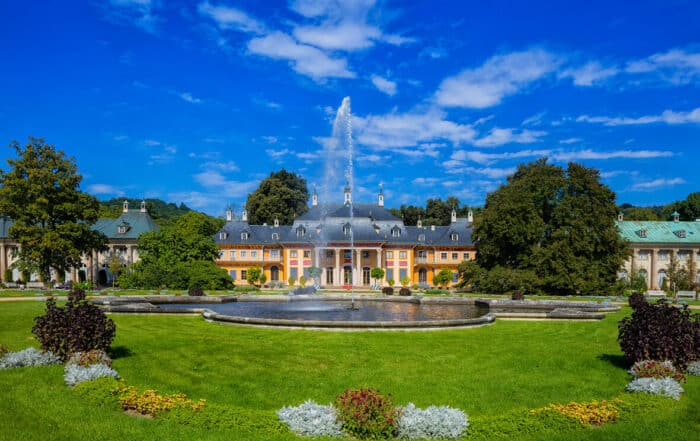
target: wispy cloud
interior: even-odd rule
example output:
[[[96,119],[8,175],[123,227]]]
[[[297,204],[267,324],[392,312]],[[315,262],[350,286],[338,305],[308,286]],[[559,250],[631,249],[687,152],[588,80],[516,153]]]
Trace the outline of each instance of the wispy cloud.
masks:
[[[579,138],[573,137],[569,138],[567,138],[559,141],[560,144],[572,144],[577,143],[583,141]]]
[[[154,12],[155,4],[150,0],[110,0],[99,4],[105,19],[111,22],[122,25],[131,25],[136,26],[150,33],[156,33],[156,24],[160,21]]]
[[[88,186],[88,192],[92,194],[96,194],[101,195],[99,194],[122,196],[125,194],[123,191],[112,185],[106,184],[93,184]]]
[[[686,182],[683,178],[673,178],[669,179],[665,178],[660,178],[655,180],[644,182],[637,183],[632,186],[631,189],[637,191],[652,191],[656,190],[660,188],[673,186],[683,184]]]
[[[674,156],[674,153],[670,151],[650,150],[626,150],[604,151],[594,151],[590,149],[585,150],[565,152],[559,152],[552,155],[552,158],[559,161],[568,161],[585,159],[592,160],[603,160],[623,158],[628,159],[646,159],[653,158],[670,157]]]
[[[397,92],[397,83],[384,78],[377,75],[371,75],[371,81],[377,89],[386,94],[393,97]]]
[[[680,111],[666,110],[659,115],[648,115],[637,117],[621,117],[595,116],[583,115],[576,118],[576,122],[597,123],[609,126],[639,125],[659,123],[672,125],[694,123],[700,123],[700,107],[690,111]]]
[[[267,155],[271,157],[273,159],[279,159],[291,153],[289,149],[283,149],[279,150],[271,149],[266,149],[265,151]]]
[[[575,86],[590,86],[597,85],[612,77],[616,76],[621,70],[615,66],[605,66],[597,61],[591,61],[581,66],[575,67],[570,67],[565,69],[559,73],[559,78],[571,78]]]
[[[203,101],[202,100],[198,98],[193,96],[191,93],[187,92],[179,92],[181,93],[177,93],[177,96],[181,98],[183,100],[190,103],[197,104],[201,103]]]
[[[625,70],[628,74],[652,74],[657,80],[675,85],[679,85],[692,83],[700,79],[700,52],[677,48],[675,48],[665,52],[654,54],[646,58],[638,60],[634,60],[627,63]]]
[[[220,5],[215,6],[206,1],[198,5],[198,10],[200,14],[211,19],[223,30],[234,30],[246,33],[261,34],[265,33],[266,29],[263,23],[252,17],[243,11],[233,7]]]
[[[518,132],[514,129],[508,128],[500,128],[496,127],[489,131],[488,135],[477,139],[473,141],[474,145],[482,147],[491,147],[514,143],[531,143],[538,142],[542,136],[544,136],[548,133],[544,131],[535,131],[527,129]]]
[[[464,70],[455,76],[444,79],[435,95],[435,101],[442,106],[450,107],[485,108],[497,105],[506,97],[521,92],[557,69],[562,62],[560,57],[543,49],[535,48],[524,51],[494,56],[478,67]]]
[[[309,45],[299,43],[289,36],[281,32],[274,32],[263,37],[255,38],[249,41],[247,47],[250,53],[280,60],[287,60],[294,71],[318,81],[327,78],[354,78],[355,74],[348,69],[347,60],[340,58],[333,58],[317,48]]]
[[[503,160],[508,160],[532,157],[544,157],[548,156],[553,152],[550,150],[525,150],[513,152],[493,153],[484,153],[479,151],[457,150],[451,155],[450,159],[454,161],[469,161],[484,165],[492,164],[492,163]]]

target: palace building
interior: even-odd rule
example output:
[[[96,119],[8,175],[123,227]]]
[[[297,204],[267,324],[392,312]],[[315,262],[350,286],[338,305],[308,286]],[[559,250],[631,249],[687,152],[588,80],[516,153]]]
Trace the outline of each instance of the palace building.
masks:
[[[103,251],[95,251],[83,256],[81,266],[70,271],[65,274],[65,281],[81,281],[85,280],[95,283],[105,284],[111,282],[111,275],[109,274],[108,263],[112,255],[117,255],[125,267],[139,260],[138,247],[138,238],[140,234],[159,229],[157,225],[147,211],[145,201],[141,202],[140,208],[135,210],[129,208],[128,202],[124,201],[122,212],[116,219],[108,218],[100,218],[92,225],[92,229],[103,233],[107,238],[107,249]],[[20,280],[21,276],[20,271],[12,265],[16,260],[16,252],[19,248],[19,244],[9,236],[9,230],[13,223],[12,219],[0,215],[0,274],[4,283]],[[25,282],[38,282],[37,275],[32,273],[30,280]],[[12,273],[11,281],[5,276],[9,269]],[[57,274],[52,274],[52,280],[58,280]]]
[[[618,218],[617,225],[621,235],[629,244],[631,254],[620,273],[620,278],[626,278],[634,272],[639,272],[645,277],[649,290],[657,290],[661,289],[668,267],[671,255],[675,255],[679,262],[679,266],[685,267],[688,258],[694,259],[697,268],[700,263],[700,219],[693,222],[681,222],[679,213],[673,212],[673,221],[625,221],[621,213]],[[696,282],[700,283],[700,273],[698,273]]]
[[[386,274],[380,284],[384,286],[390,278],[399,286],[405,276],[414,284],[432,286],[433,276],[445,267],[453,273],[453,282],[457,282],[457,265],[463,261],[475,259],[475,247],[472,241],[472,213],[466,218],[458,218],[454,209],[449,226],[425,226],[419,221],[417,226],[405,226],[403,221],[384,208],[384,196],[380,185],[377,203],[352,203],[351,189],[346,185],[343,203],[319,203],[316,191],[312,194],[312,205],[308,211],[294,220],[292,225],[280,225],[277,220],[271,225],[250,225],[244,210],[240,219],[234,219],[231,209],[227,209],[225,226],[216,234],[215,240],[221,251],[217,264],[228,271],[236,284],[246,283],[246,272],[251,267],[261,267],[269,283],[277,282],[286,283],[291,277],[297,285],[301,276],[312,284],[311,268],[320,268],[320,284],[325,287],[370,286],[375,283],[369,275],[372,268],[382,268]]]

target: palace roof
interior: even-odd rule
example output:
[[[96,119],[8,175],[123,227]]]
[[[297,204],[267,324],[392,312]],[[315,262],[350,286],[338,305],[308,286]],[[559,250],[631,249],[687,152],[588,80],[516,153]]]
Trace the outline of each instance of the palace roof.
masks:
[[[623,239],[635,243],[659,243],[682,244],[700,244],[700,222],[668,221],[623,221],[616,222],[619,231]]]

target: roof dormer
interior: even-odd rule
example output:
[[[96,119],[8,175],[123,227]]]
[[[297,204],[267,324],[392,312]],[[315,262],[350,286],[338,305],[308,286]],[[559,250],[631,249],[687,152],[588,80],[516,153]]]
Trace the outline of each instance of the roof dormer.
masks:
[[[117,233],[120,234],[126,234],[130,229],[130,225],[128,222],[124,221],[117,226]]]
[[[686,230],[682,229],[678,229],[680,230],[675,230],[674,233],[677,237],[682,238],[686,238]]]
[[[401,228],[395,225],[391,230],[391,236],[394,237],[400,237],[401,235]]]
[[[645,229],[639,229],[641,230],[637,230],[636,233],[640,238],[646,238],[647,236],[647,230]]]

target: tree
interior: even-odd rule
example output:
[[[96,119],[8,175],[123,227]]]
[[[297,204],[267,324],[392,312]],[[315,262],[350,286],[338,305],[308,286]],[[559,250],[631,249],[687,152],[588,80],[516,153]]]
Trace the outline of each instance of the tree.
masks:
[[[262,272],[261,268],[257,267],[252,267],[247,269],[246,278],[249,284],[254,285],[258,282],[262,273]]]
[[[322,272],[322,269],[318,267],[312,267],[308,268],[308,275],[313,279],[316,286],[320,286],[320,280]]]
[[[686,269],[681,266],[681,263],[675,253],[671,252],[668,265],[666,269],[666,277],[667,277],[670,290],[675,293],[680,289],[683,289],[687,280],[687,274]]]
[[[629,252],[615,225],[617,210],[614,192],[600,182],[600,173],[596,170],[570,162],[566,170],[542,160],[520,166],[498,190],[487,196],[485,208],[475,223],[474,234],[477,244],[477,264],[488,271],[498,266],[523,272],[522,274],[508,273],[510,281],[523,280],[529,284],[533,274],[538,278],[541,289],[551,294],[602,293],[616,282],[617,272]]]
[[[686,289],[691,290],[695,290],[697,283],[697,266],[695,261],[692,257],[692,253],[690,253],[687,258],[686,263]]]
[[[213,261],[218,258],[220,250],[216,245],[213,238],[219,227],[219,222],[201,213],[189,212],[156,231],[152,231],[142,234],[139,238],[138,244],[141,260],[130,266],[129,271],[120,277],[118,284],[122,287],[158,288],[165,287],[176,289],[200,288],[209,289],[224,289],[231,286],[232,281],[226,271],[216,265]]]
[[[100,233],[92,230],[91,225],[98,219],[99,203],[96,198],[79,190],[82,177],[78,172],[75,160],[53,146],[45,143],[43,139],[31,137],[23,149],[16,140],[9,144],[16,151],[17,159],[7,159],[10,170],[0,170],[0,213],[10,217],[15,222],[8,232],[19,244],[18,260],[28,267],[35,267],[44,283],[50,281],[51,268],[63,273],[71,268],[80,266],[82,254],[105,249],[106,237]]]
[[[258,279],[260,284],[263,285],[265,284],[267,280],[267,276],[266,275],[263,270],[263,272],[261,272],[259,277]]]
[[[117,253],[112,253],[109,258],[108,263],[108,268],[112,278],[112,286],[114,287],[116,280],[121,272],[123,271],[123,264],[122,260]]]
[[[659,217],[655,210],[651,208],[647,207],[629,207],[631,208],[623,209],[622,211],[624,215],[624,220],[633,221],[658,221]]]
[[[307,202],[309,195],[305,179],[283,169],[279,171],[271,173],[269,177],[263,180],[255,191],[248,195],[246,206],[249,222],[255,225],[266,223],[272,224],[276,217],[281,224],[291,224],[295,217],[308,211]]]
[[[452,279],[453,275],[452,276],[452,271],[446,268],[442,268],[438,273],[434,275],[434,280],[436,279],[439,286],[445,287],[449,284]]]
[[[383,278],[385,274],[385,272],[382,268],[376,267],[377,268],[372,268],[370,272],[370,276],[375,280],[375,285],[379,285],[379,279]]]
[[[440,198],[435,199],[428,199],[426,204],[425,217],[423,221],[425,225],[449,225],[451,220],[451,215],[452,207],[447,202],[443,202]],[[447,198],[451,203],[459,205],[459,201],[453,197]]]

